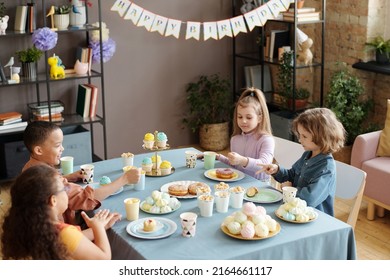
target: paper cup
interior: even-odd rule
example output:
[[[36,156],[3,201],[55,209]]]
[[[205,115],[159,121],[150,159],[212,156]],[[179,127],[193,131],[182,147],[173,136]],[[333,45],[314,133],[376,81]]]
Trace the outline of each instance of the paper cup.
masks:
[[[192,212],[185,212],[181,214],[180,215],[182,230],[182,236],[187,238],[194,237],[196,232],[196,226],[197,214],[196,214]]]
[[[82,179],[83,183],[88,184],[93,182],[94,172],[94,165],[90,164],[83,164],[85,165],[81,165],[80,167],[82,174]]]
[[[144,190],[145,188],[145,171],[143,170],[142,169],[140,178],[138,182],[139,183],[134,184],[134,189],[137,190]]]
[[[207,151],[203,153],[204,159],[204,167],[206,170],[213,169],[215,165],[216,153],[214,152]]]
[[[120,156],[122,157],[123,167],[129,166],[133,166],[134,154],[130,153],[124,153]]]
[[[213,213],[214,197],[215,196],[209,195],[202,195],[198,197],[198,202],[201,216],[204,217],[211,217]]]
[[[197,153],[196,151],[185,151],[186,161],[186,167],[189,168],[194,168],[196,167]]]
[[[230,191],[230,202],[229,202],[231,207],[234,208],[238,209],[242,208],[244,195],[245,194],[245,190],[240,191],[236,191],[236,189],[235,188],[231,188]]]
[[[288,203],[291,199],[296,197],[297,189],[298,188],[287,186],[282,188],[283,196],[283,201],[284,203]]]
[[[228,210],[229,205],[230,195],[229,191],[219,191],[215,192],[215,197],[216,211],[220,213],[226,213]]]
[[[67,175],[73,173],[73,164],[74,158],[71,156],[65,156],[60,159],[61,163],[62,174],[65,175]]]
[[[139,216],[139,211],[140,199],[136,198],[128,198],[124,200],[125,209],[126,211],[126,216],[127,220],[132,221],[137,220]]]

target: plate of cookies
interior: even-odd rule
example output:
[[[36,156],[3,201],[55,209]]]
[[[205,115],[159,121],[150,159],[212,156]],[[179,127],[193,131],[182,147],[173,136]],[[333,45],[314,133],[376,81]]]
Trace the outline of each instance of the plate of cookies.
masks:
[[[204,175],[208,178],[213,180],[225,182],[231,182],[238,181],[244,178],[245,176],[246,175],[242,172],[238,170],[230,168],[214,168],[216,169],[212,169],[205,171]]]
[[[184,199],[197,198],[197,190],[198,188],[202,190],[204,190],[209,189],[209,193],[211,190],[209,186],[205,183],[197,181],[174,181],[176,182],[171,182],[164,185],[160,188],[161,192],[164,192],[169,194],[170,196],[175,197],[179,199]]]

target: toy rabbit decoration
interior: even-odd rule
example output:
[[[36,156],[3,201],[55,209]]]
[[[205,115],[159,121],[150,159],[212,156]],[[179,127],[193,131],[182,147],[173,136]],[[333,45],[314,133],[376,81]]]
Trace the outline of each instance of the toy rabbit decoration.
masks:
[[[243,0],[243,5],[240,9],[241,13],[243,14],[248,12],[256,8],[255,3],[254,5],[254,0]]]
[[[0,35],[2,35],[6,34],[6,30],[8,26],[8,24],[9,16],[7,15],[5,16],[0,18]]]
[[[300,49],[298,53],[298,60],[301,64],[302,63],[307,66],[312,64],[313,57],[313,53],[311,52],[310,48],[313,44],[313,40],[310,38],[308,38],[308,39],[300,44]]]

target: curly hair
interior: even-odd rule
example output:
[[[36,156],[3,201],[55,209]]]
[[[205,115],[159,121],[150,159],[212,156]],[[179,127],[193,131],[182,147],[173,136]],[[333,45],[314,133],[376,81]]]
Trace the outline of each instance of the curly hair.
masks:
[[[299,124],[312,135],[312,140],[316,145],[320,147],[321,153],[327,154],[328,153],[333,153],[339,150],[344,146],[346,133],[344,128],[341,122],[337,118],[333,111],[327,108],[311,108],[313,109],[308,109],[299,115],[293,120],[292,125],[292,130],[295,135],[299,138],[299,134],[297,129]]]
[[[31,154],[32,153],[35,146],[43,144],[48,138],[51,133],[56,130],[61,128],[59,126],[53,123],[45,121],[36,121],[29,123],[24,132],[23,136],[24,144]]]
[[[232,136],[234,136],[242,133],[242,131],[239,127],[237,121],[237,109],[239,105],[245,108],[249,106],[253,107],[256,113],[262,120],[258,126],[256,133],[260,136],[261,134],[265,134],[272,135],[272,131],[271,126],[269,113],[265,97],[262,91],[256,88],[250,87],[252,88],[246,88],[242,93],[238,101],[237,101],[234,113],[233,131]]]
[[[11,206],[3,224],[3,234],[1,239],[2,245],[3,259],[34,259],[38,260],[61,259],[69,259],[70,257],[65,245],[59,240],[59,232],[51,217],[51,210],[49,206],[50,197],[57,192],[56,176],[58,175],[57,171],[53,168],[46,165],[38,165],[28,169],[19,175],[11,186]]]

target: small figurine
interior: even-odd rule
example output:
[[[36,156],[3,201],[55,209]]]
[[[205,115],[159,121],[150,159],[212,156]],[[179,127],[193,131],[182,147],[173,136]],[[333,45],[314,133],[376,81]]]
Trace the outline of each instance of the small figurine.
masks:
[[[241,13],[244,14],[256,8],[256,7],[253,2],[255,1],[253,0],[243,0],[243,5],[240,9]]]
[[[54,18],[55,10],[55,6],[51,6],[51,7],[46,16],[46,17],[50,16],[51,24],[51,30],[55,31],[56,30],[58,29],[54,27]]]
[[[20,82],[20,78],[19,74],[21,69],[21,67],[13,67],[12,72],[11,81],[12,79],[15,83],[19,83]]]
[[[6,30],[8,26],[8,24],[9,16],[7,15],[3,17],[0,17],[0,35],[2,35],[6,34]]]
[[[310,38],[308,38],[308,39],[301,43],[300,46],[300,50],[298,53],[298,61],[302,63],[307,66],[311,64],[313,59],[313,54],[310,49],[310,48],[313,44],[313,40]]]
[[[14,57],[11,57],[9,61],[8,62],[4,67],[10,67],[10,79],[12,76],[12,72],[13,74],[12,70],[14,63]]]
[[[57,56],[53,55],[53,56],[48,58],[48,63],[50,66],[50,77],[53,79],[60,79],[65,78],[65,72],[63,67],[58,65],[58,62],[59,60]]]

